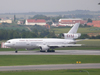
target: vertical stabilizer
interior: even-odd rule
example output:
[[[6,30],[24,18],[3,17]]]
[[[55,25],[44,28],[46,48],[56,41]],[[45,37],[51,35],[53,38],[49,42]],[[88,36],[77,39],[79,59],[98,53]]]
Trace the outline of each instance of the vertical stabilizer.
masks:
[[[79,27],[80,23],[76,23],[69,31],[68,33],[63,33],[62,36],[66,39],[76,39],[80,37],[82,35],[79,33],[77,33],[77,31]]]
[[[77,33],[77,31],[79,27],[80,23],[76,23],[70,30],[68,33],[74,33],[72,34]]]

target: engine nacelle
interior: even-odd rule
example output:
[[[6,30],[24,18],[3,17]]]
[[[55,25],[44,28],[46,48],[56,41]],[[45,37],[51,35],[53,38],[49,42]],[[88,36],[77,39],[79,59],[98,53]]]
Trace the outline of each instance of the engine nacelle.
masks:
[[[41,51],[45,51],[49,49],[49,48],[51,48],[46,45],[43,45],[40,47]]]
[[[76,34],[68,33],[63,33],[62,36],[66,39],[76,39],[80,37],[82,35],[79,33],[74,33]]]

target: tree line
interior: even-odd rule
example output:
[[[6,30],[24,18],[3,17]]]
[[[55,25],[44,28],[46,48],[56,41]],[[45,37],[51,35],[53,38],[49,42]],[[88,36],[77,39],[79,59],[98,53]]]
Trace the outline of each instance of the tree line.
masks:
[[[95,36],[91,36],[90,38],[90,36],[86,34],[82,34],[80,38],[78,39],[87,39],[85,38],[92,39],[100,39],[100,35]]]
[[[45,30],[41,30],[39,33],[37,29],[33,30],[33,32],[22,30],[9,30],[1,29],[0,32],[0,40],[6,40],[16,38],[46,38],[44,37],[51,38],[56,38],[55,33],[54,32],[50,32],[50,31],[46,29]]]
[[[9,30],[1,29],[0,32],[0,40],[6,40],[16,38],[61,38],[62,37],[61,34],[58,36],[57,37],[54,31],[50,31],[46,29],[38,31],[37,29],[34,29],[32,32],[23,30]],[[80,38],[80,39],[84,39],[88,38],[91,39],[100,39],[100,35],[96,36],[93,36],[91,37],[86,34],[82,34]]]

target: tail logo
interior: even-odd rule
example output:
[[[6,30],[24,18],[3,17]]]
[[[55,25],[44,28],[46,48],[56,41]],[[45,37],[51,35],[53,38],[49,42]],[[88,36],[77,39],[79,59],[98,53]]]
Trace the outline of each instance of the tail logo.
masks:
[[[70,35],[68,33],[66,37],[70,37],[68,38],[72,37],[73,39],[74,35],[75,34]]]

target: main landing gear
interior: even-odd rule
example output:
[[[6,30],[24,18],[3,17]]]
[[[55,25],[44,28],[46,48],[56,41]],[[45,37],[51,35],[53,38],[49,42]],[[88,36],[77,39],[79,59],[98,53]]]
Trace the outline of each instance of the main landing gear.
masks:
[[[55,52],[55,50],[46,50],[44,51],[40,50],[40,52]]]
[[[47,50],[47,52],[55,52],[55,50]]]

